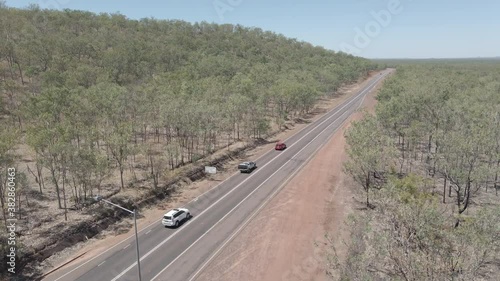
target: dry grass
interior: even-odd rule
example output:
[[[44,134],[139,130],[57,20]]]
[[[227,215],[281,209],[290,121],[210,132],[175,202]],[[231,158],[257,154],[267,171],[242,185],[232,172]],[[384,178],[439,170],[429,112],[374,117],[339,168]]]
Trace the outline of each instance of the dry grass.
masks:
[[[38,249],[47,243],[49,236],[63,232],[81,222],[92,220],[94,214],[72,209],[67,210],[68,221],[64,221],[64,210],[58,208],[57,197],[53,184],[51,184],[48,171],[44,169],[44,177],[45,187],[43,194],[39,194],[39,188],[34,178],[28,171],[27,167],[36,172],[33,152],[28,145],[19,144],[16,151],[20,156],[19,171],[26,173],[28,180],[29,189],[27,190],[29,205],[23,204],[23,216],[20,221],[19,234],[19,239],[27,248]],[[361,82],[343,88],[329,98],[322,98],[309,114],[286,122],[286,130],[281,132],[275,131],[268,136],[268,142],[273,142],[287,137],[298,129],[303,127],[348,97],[366,82]],[[128,187],[119,192],[118,196],[129,198],[133,201],[146,195],[152,188],[152,183],[147,180],[146,159],[139,154],[134,160],[129,159],[124,175],[124,179]],[[198,186],[199,182],[191,183],[186,178],[182,187],[165,203],[160,203],[140,212],[157,211],[163,212],[165,205],[170,205],[174,202],[184,201],[201,193]],[[120,178],[118,169],[114,169],[109,177],[102,184],[101,193],[104,197],[119,191]],[[71,254],[76,252],[89,243],[80,243],[69,248],[67,252],[62,252],[49,259],[40,269],[53,266],[59,262],[68,258]],[[96,240],[110,235],[115,236],[123,233],[130,228],[130,222],[127,218],[95,236]],[[241,141],[232,144],[228,147],[224,145],[219,150],[199,161],[209,161],[225,154],[229,151],[233,151],[248,145],[250,141]],[[178,169],[166,171],[161,182],[165,183],[176,177],[185,177],[185,173],[198,164],[186,164]],[[268,150],[268,146],[262,144],[254,150],[247,153],[245,157],[251,157],[257,153],[262,153]],[[73,190],[66,186],[66,198],[71,198]],[[233,165],[240,160],[235,159],[224,166]],[[219,176],[228,176],[232,174],[225,171]],[[73,207],[68,199],[68,209]],[[153,142],[153,137],[148,140]]]

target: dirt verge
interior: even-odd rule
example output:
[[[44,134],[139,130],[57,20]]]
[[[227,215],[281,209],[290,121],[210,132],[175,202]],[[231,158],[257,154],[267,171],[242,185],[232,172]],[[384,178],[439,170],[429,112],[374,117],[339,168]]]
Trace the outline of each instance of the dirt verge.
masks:
[[[236,238],[229,243],[201,274],[197,280],[239,281],[254,280],[269,281],[284,280],[288,281],[319,280],[330,280],[325,273],[327,269],[327,257],[330,253],[330,241],[324,237],[326,233],[330,237],[341,258],[344,250],[341,242],[346,234],[342,227],[344,221],[352,206],[352,192],[346,185],[347,177],[342,170],[342,164],[346,157],[344,132],[349,126],[350,121],[358,119],[363,115],[359,111],[347,122],[317,154],[245,228]],[[370,92],[363,102],[363,108],[373,111],[376,101],[374,97],[378,87]]]
[[[152,223],[156,223],[166,210],[186,203],[213,187],[226,178],[232,175],[235,170],[231,169],[243,158],[256,158],[273,148],[275,141],[289,137],[315,120],[321,117],[321,115],[337,105],[357,91],[362,86],[368,82],[364,81],[345,88],[339,95],[332,99],[323,99],[320,103],[307,118],[285,123],[288,129],[271,137],[266,141],[255,143],[239,149],[232,149],[232,152],[225,153],[217,158],[204,162],[199,162],[197,166],[183,172],[185,176],[180,177],[161,192],[145,195],[138,203],[141,208],[141,217],[138,221],[138,228],[142,229]],[[131,219],[126,216],[122,216],[102,228],[93,238],[83,234],[76,244],[54,254],[49,258],[44,260],[38,269],[47,272],[51,269],[69,263],[80,262],[91,258],[104,249],[116,244],[132,234],[133,229]],[[213,177],[205,178],[203,172],[203,166],[208,163],[218,167],[219,173]]]

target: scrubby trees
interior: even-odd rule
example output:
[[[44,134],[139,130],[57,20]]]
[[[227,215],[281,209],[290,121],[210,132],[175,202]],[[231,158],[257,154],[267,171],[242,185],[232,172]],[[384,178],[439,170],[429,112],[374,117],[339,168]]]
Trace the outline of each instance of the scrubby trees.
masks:
[[[449,215],[440,209],[438,201],[425,187],[417,176],[412,175],[402,179],[390,178],[386,186],[374,195],[378,207],[371,213],[352,217],[349,222],[352,240],[347,242],[348,252],[346,265],[335,263],[340,280],[493,280],[497,276],[500,246],[500,208],[484,208],[462,223],[458,229],[449,225]]]
[[[227,24],[221,25],[203,22],[193,24],[181,21],[148,19],[131,20],[120,14],[95,14],[90,12],[66,10],[60,11],[42,9],[35,4],[23,9],[9,8],[0,0],[0,202],[5,212],[5,167],[21,166],[14,153],[19,151],[23,160],[32,159],[31,163],[23,163],[28,179],[37,183],[36,190],[27,184],[23,173],[19,171],[18,207],[27,207],[31,200],[28,195],[35,192],[54,202],[66,219],[76,210],[85,208],[94,194],[101,194],[101,185],[109,186],[107,192],[119,192],[141,181],[141,186],[162,187],[166,181],[165,173],[192,162],[238,141],[250,142],[274,132],[289,119],[309,111],[321,96],[330,94],[343,85],[364,76],[378,66],[366,59],[331,51],[260,29]]]
[[[399,67],[396,74],[386,81],[377,98],[379,102],[376,111],[377,120],[383,127],[387,136],[392,136],[401,155],[396,158],[399,167],[398,172],[402,175],[412,172],[413,167],[424,165],[428,175],[433,178],[443,178],[444,188],[449,187],[448,195],[451,196],[451,190],[455,190],[458,214],[464,212],[469,205],[470,196],[480,188],[487,189],[495,186],[496,165],[498,157],[495,153],[498,141],[495,133],[499,100],[498,95],[498,82],[496,77],[498,70],[495,63],[489,64],[473,64],[456,66],[452,65],[418,65]],[[488,76],[483,76],[483,69],[492,70]],[[442,192],[443,202],[446,202],[446,192]]]
[[[469,280],[481,278],[485,280],[498,276],[499,266],[500,210],[493,193],[487,190],[498,189],[500,87],[500,64],[495,62],[486,63],[482,62],[457,63],[427,64],[398,66],[396,74],[387,79],[377,98],[376,116],[369,115],[353,125],[346,135],[350,159],[345,165],[346,169],[366,192],[369,180],[361,181],[368,174],[365,167],[375,166],[376,161],[383,161],[386,154],[375,154],[392,148],[400,151],[387,160],[388,166],[378,168],[386,172],[386,183],[372,195],[372,203],[376,206],[375,210],[356,219],[350,228],[353,232],[346,266],[340,265],[340,274],[343,279],[390,280]],[[435,186],[443,182],[442,199],[436,196]],[[373,141],[383,136],[393,139],[388,142]]]
[[[378,97],[377,118],[391,136],[396,138],[400,152],[399,163],[399,172],[403,174],[411,172],[412,165],[424,165],[429,176],[442,178],[445,186],[454,191],[458,213],[463,213],[469,205],[471,196],[480,189],[496,188],[494,177],[497,173],[498,156],[496,150],[498,140],[496,119],[500,102],[498,93],[499,83],[497,76],[500,70],[496,63],[488,65],[481,64],[459,65],[460,68],[452,65],[414,66],[406,66],[398,68],[397,74],[388,80]],[[443,202],[446,202],[447,193],[443,191]],[[484,76],[483,70],[489,70],[491,74]]]
[[[119,173],[121,190],[129,185],[127,174],[129,166],[135,175],[135,167],[146,167],[153,187],[158,187],[166,168],[174,169],[239,140],[249,140],[264,136],[298,114],[308,112],[321,95],[329,94],[344,84],[355,80],[376,68],[376,64],[364,59],[328,50],[256,28],[248,28],[237,25],[220,25],[203,22],[194,24],[180,21],[147,19],[131,20],[120,14],[94,14],[89,12],[66,10],[62,11],[48,10],[32,5],[26,9],[15,9],[0,5],[0,111],[14,124],[25,132],[26,142],[35,153],[36,167],[29,167],[29,175],[38,181],[40,194],[47,184],[55,188],[59,207],[65,209],[65,195],[79,208],[115,170]]]
[[[366,205],[370,208],[369,193],[371,188],[380,188],[380,181],[382,180],[384,171],[387,170],[392,156],[394,156],[394,150],[390,144],[390,138],[385,135],[381,126],[373,115],[367,115],[361,120],[353,123],[349,130],[346,132],[348,145],[347,152],[349,159],[344,166],[347,173],[351,175],[356,182],[362,186],[366,194]]]

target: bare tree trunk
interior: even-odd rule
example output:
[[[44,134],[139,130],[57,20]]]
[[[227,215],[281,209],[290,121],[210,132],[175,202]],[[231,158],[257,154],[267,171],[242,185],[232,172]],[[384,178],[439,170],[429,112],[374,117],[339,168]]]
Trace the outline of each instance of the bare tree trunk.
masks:
[[[87,200],[87,196],[88,186],[86,182],[85,182],[82,184],[83,196],[84,201]],[[81,191],[80,194],[77,196],[81,197]],[[91,190],[90,191],[91,193]],[[79,201],[80,203],[80,200]]]
[[[191,153],[191,162],[193,162],[194,148],[194,136],[192,136],[191,139],[191,143],[190,147]]]
[[[9,66],[9,71],[11,75],[11,77],[14,81],[15,79],[15,77],[13,69],[13,60],[14,60],[12,55],[11,53],[8,57],[7,55],[7,59]]]
[[[449,187],[448,190],[448,197],[452,197],[452,188],[450,183],[448,186]]]
[[[78,190],[78,185],[77,185],[75,177],[72,177],[73,181],[74,192],[75,204],[76,205],[78,205],[80,202],[80,198]],[[82,186],[79,188],[81,189],[84,187]],[[80,193],[81,195],[81,192]]]
[[[469,204],[470,200],[471,186],[471,180],[469,179],[468,178],[467,183],[465,188],[464,201],[463,207],[461,210],[459,207],[459,214],[463,213],[467,208]]]
[[[434,157],[433,166],[433,175],[437,174],[436,173],[436,163],[437,161]],[[445,179],[446,181],[446,176]]]
[[[40,181],[41,184],[40,188],[43,189],[45,188],[44,183],[43,172],[42,174],[43,167],[40,163],[36,162],[36,165],[38,177]],[[41,193],[41,190],[40,191]]]
[[[150,168],[150,172],[152,176],[154,173],[153,160],[153,156],[151,155],[149,155],[148,159],[149,157]]]
[[[17,61],[16,63],[18,67],[19,72],[22,84],[23,86],[25,83],[23,77],[22,71],[19,63]]]
[[[62,189],[63,193],[64,207],[64,211],[65,221],[67,221],[67,208],[65,192],[65,187],[66,175],[66,171],[64,167],[63,169],[63,178]]]
[[[402,136],[401,149],[402,155],[402,159],[400,167],[400,174],[404,173],[403,172],[403,168],[405,159],[405,138],[403,134]]]
[[[217,143],[218,139],[215,133],[213,133],[214,148],[214,152],[215,151],[219,148],[218,147]]]
[[[428,138],[428,153],[431,153],[432,147],[432,134],[430,134]]]
[[[370,207],[369,196],[370,180],[370,174],[369,172],[366,176],[365,182],[366,194],[366,204],[368,208]]]
[[[121,185],[121,190],[125,189],[124,188],[124,184],[123,175],[124,170],[123,163],[119,162],[120,177]]]
[[[22,121],[20,116],[17,116],[17,119],[19,124],[19,128],[22,132]]]
[[[494,184],[496,196],[498,196],[498,190],[499,188],[497,184],[498,182],[498,168],[500,165],[500,160],[498,160],[497,164],[497,168],[496,170]]]
[[[232,126],[233,127],[232,129],[233,133],[232,131],[233,142],[237,141],[236,140],[236,123],[234,120]]]
[[[446,191],[447,179],[445,176],[444,180],[443,191],[443,201],[441,202],[446,203]]]
[[[60,194],[60,189],[58,183],[58,179],[56,177],[55,172],[55,168],[53,167],[51,167],[50,171],[51,169],[52,180],[56,188],[56,193],[58,201],[58,208],[61,209],[62,209]]]
[[[494,184],[496,196],[498,196],[498,192],[499,186],[497,184],[498,176],[498,172],[496,172],[495,178],[495,182]]]
[[[25,196],[26,204],[26,205],[29,209],[29,203],[28,196],[29,198],[28,193],[29,192],[23,192]]]
[[[30,172],[33,176],[35,178],[35,182],[39,185],[39,188],[40,194],[43,194],[42,189],[42,185],[40,180],[36,174],[30,169],[29,165],[26,165],[28,172]]]
[[[1,174],[0,174],[0,202],[3,216],[4,220],[4,224],[7,225],[7,218],[4,198],[3,194],[5,194],[5,188],[7,188],[6,182],[7,184],[7,178],[3,179],[3,175]]]

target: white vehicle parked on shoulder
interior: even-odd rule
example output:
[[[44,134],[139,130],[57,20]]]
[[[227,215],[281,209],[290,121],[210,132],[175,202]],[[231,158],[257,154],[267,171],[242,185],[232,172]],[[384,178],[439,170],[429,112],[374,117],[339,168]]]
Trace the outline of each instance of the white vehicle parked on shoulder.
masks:
[[[168,212],[164,215],[162,220],[162,224],[167,227],[171,227],[173,226],[177,227],[179,226],[181,222],[185,221],[191,218],[191,215],[188,209],[184,208],[177,208]]]

